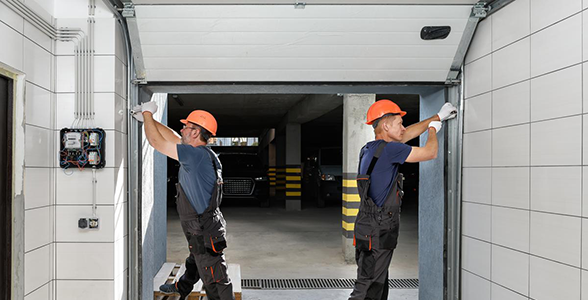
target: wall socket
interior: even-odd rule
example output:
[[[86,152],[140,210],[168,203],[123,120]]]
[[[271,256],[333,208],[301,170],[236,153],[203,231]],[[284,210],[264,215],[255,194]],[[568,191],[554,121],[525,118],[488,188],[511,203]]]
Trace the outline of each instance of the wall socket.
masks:
[[[80,218],[78,221],[78,227],[81,229],[98,229],[99,227],[99,218]]]

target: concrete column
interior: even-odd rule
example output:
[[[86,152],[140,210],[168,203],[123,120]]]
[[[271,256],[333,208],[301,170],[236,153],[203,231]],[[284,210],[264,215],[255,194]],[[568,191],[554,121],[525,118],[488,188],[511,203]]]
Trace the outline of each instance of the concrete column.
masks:
[[[288,123],[285,128],[286,134],[286,209],[287,210],[301,211],[301,132],[301,127],[300,123]]]
[[[283,131],[276,134],[276,173],[275,198],[282,199],[285,197],[285,176],[286,154],[286,141],[285,132]]]
[[[268,164],[269,166],[268,171],[268,175],[270,183],[270,187],[269,196],[271,197],[275,197],[276,187],[276,148],[275,143],[270,143],[268,146]]]
[[[343,100],[344,109],[343,114],[343,195],[342,223],[343,231],[342,239],[344,259],[349,263],[355,263],[355,250],[353,246],[353,236],[354,224],[358,211],[360,203],[360,199],[357,189],[356,179],[359,160],[359,151],[367,142],[374,139],[374,135],[372,127],[365,124],[367,110],[371,104],[375,103],[375,94],[345,94]]]

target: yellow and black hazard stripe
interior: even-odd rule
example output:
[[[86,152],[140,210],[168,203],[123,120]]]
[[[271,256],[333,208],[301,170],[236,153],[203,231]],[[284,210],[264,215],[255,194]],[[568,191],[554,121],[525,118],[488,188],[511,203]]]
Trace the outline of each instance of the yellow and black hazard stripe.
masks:
[[[284,191],[285,190],[286,180],[286,168],[282,166],[278,166],[276,169],[276,190]]]
[[[343,235],[348,238],[353,238],[354,226],[356,217],[358,213],[360,205],[360,199],[357,187],[357,180],[356,182],[357,173],[344,173],[342,187],[343,185],[342,194],[342,223]]]
[[[276,185],[276,168],[274,167],[269,167],[268,169],[268,173],[269,183],[270,187],[275,187]]]
[[[286,200],[300,200],[302,195],[301,188],[301,178],[302,174],[300,165],[288,165],[286,168],[285,184],[286,194]]]

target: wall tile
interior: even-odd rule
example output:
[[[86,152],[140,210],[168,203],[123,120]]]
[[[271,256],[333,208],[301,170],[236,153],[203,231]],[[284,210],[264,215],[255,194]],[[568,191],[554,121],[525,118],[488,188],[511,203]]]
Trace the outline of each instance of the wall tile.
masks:
[[[536,166],[539,165],[581,165],[582,147],[581,139],[582,133],[582,116],[571,117],[535,123],[531,123],[531,164]]]
[[[535,121],[555,118],[578,114],[582,113],[582,65],[578,65],[568,68],[536,78],[531,80],[531,121]]]
[[[28,167],[51,167],[54,156],[53,157],[51,149],[52,141],[52,132],[49,130],[27,125],[26,124],[25,151],[25,165]]]
[[[52,44],[53,42],[51,38],[32,25],[27,21],[25,21],[24,26],[24,35],[29,39],[40,46],[45,50],[50,53],[52,53],[52,48],[53,50]]]
[[[582,58],[582,15],[579,14],[554,25],[531,36],[531,76],[534,77],[581,62]]]
[[[580,299],[580,269],[575,268],[540,258],[531,256],[530,261],[530,297],[536,300],[569,299]]]
[[[461,260],[462,268],[470,272],[490,280],[491,252],[491,244],[489,243],[466,237],[462,237],[462,245]]]
[[[95,92],[116,92],[116,88],[115,85],[117,73],[116,72],[116,59],[113,54],[112,56],[95,56],[95,68],[94,72],[95,84]]]
[[[583,87],[583,91],[588,91],[588,66],[585,62],[583,65],[582,63],[583,73],[582,79],[583,77],[582,83]],[[583,93],[583,113],[587,113],[588,111],[588,93]]]
[[[61,93],[75,93],[75,60],[74,56],[56,56],[56,92]]]
[[[72,280],[81,279],[114,279],[114,258],[113,243],[57,243],[57,275],[56,279],[68,279]]]
[[[81,299],[96,300],[113,299],[114,291],[114,282],[109,280],[107,281],[93,281],[81,280],[77,281],[73,280],[57,280],[57,299],[64,300],[74,300]],[[90,293],[87,291],[93,291]]]
[[[115,33],[115,49],[116,57],[125,65],[127,65],[127,59],[126,48],[124,40],[124,37],[122,33],[122,29],[119,23],[117,21],[115,25],[116,26]]]
[[[465,79],[465,97],[467,98],[487,92],[491,90],[492,68],[492,56],[487,56],[469,64],[465,65],[464,69]]]
[[[530,52],[531,38],[525,38],[497,51],[492,54],[492,85],[493,89],[499,88],[514,83],[529,79],[530,75]]]
[[[491,197],[492,169],[488,168],[465,168],[462,170],[463,174],[463,188],[462,197],[463,201],[482,203],[487,204],[491,204]]]
[[[114,283],[114,299],[117,300],[122,300],[126,299],[127,291],[128,289],[127,282],[126,278],[128,277],[128,269],[126,269],[126,270],[115,278]]]
[[[529,212],[525,210],[496,207],[492,207],[492,243],[495,244],[525,252],[529,252]]]
[[[478,131],[491,128],[492,114],[492,93],[487,93],[478,96],[467,99],[465,103],[464,132]]]
[[[53,241],[53,227],[46,224],[52,224],[51,207],[44,207],[25,211],[25,252],[30,251],[39,247],[47,245]]]
[[[517,124],[525,123],[530,121],[530,81],[524,81],[492,92],[492,123],[494,128]]]
[[[582,181],[583,187],[582,191],[583,191],[582,197],[583,205],[583,212],[582,216],[584,217],[588,217],[588,167],[584,167],[582,168],[583,172]]]
[[[581,218],[572,217],[545,213],[531,212],[531,229],[530,246],[532,254],[574,266],[580,268],[581,248]]]
[[[529,255],[524,253],[494,245],[492,248],[492,281],[524,295],[528,295],[529,275]],[[492,298],[501,299],[502,298],[496,298],[494,294]]]
[[[116,94],[114,93],[95,93],[94,98],[94,102],[95,118],[94,123],[96,127],[99,127],[105,130],[117,130],[122,132],[126,132],[126,101]],[[71,126],[75,118],[74,112],[75,110],[75,94],[71,93],[62,93],[57,94],[56,107],[56,128],[72,127]]]
[[[461,287],[461,300],[490,300],[491,294],[491,282],[466,271],[462,271],[461,278],[462,282]]]
[[[530,125],[528,124],[498,129],[494,129],[492,132],[492,166],[525,166],[529,165],[529,153]]]
[[[1,22],[0,23],[0,35],[5,45],[11,45],[11,47],[0,47],[0,60],[11,67],[24,72],[23,55],[24,57],[23,51],[24,47],[23,42],[24,37],[16,31],[10,27]]]
[[[587,165],[588,163],[588,115],[583,115],[582,118],[582,127],[583,149],[583,165]]]
[[[124,203],[117,204],[114,208],[114,218],[113,222],[114,230],[114,241],[118,241],[128,235],[127,216],[128,206],[128,202],[122,202]]]
[[[582,11],[583,23],[582,31],[583,37],[583,61],[584,61],[588,60],[588,12],[584,11],[583,13]],[[588,1],[585,0],[584,2],[587,3]]]
[[[29,39],[24,39],[24,64],[25,72],[27,75],[27,80],[36,84],[48,90],[51,90],[51,78],[52,62],[53,56],[44,49],[33,43]]]
[[[50,283],[49,283],[45,285],[36,290],[30,294],[29,294],[24,297],[25,300],[49,300],[53,299],[49,288]]]
[[[117,19],[115,18],[95,18],[95,41],[100,41],[99,43],[95,43],[95,53],[98,55],[115,55],[115,40],[116,36],[115,34]]]
[[[528,298],[495,284],[492,284],[492,291],[491,289],[492,296],[492,300],[527,300]]]
[[[476,33],[473,37],[464,61],[467,64],[483,56],[490,54],[492,50],[491,38],[492,36],[492,15],[479,23],[476,29]]]
[[[51,119],[52,107],[52,94],[48,91],[28,82],[26,84],[26,92],[25,111],[26,123],[50,129],[52,129]]]
[[[112,263],[114,266],[114,273],[116,277],[123,273],[127,269],[128,261],[128,241],[127,236],[123,238],[118,240],[114,244],[114,260]]]
[[[96,215],[99,219],[99,228],[95,230],[77,228],[78,220],[83,217],[88,218],[92,217],[92,210],[91,206],[57,206],[56,211],[56,233],[55,242],[114,242],[114,206],[98,206]]]
[[[491,241],[491,206],[472,203],[463,203],[462,220],[462,231],[464,235],[480,239],[486,241]]]
[[[533,0],[531,7],[531,29],[533,33],[552,24],[581,11],[582,7],[582,0],[560,0],[556,2],[548,0]]]
[[[25,264],[24,276],[25,294],[28,294],[40,287],[47,284],[52,279],[51,264],[52,258],[51,256],[50,245],[43,247],[24,254],[25,261],[24,266]]]
[[[531,168],[531,209],[533,210],[563,214],[581,216],[582,212],[582,167],[535,167]]]
[[[530,0],[519,0],[509,3],[508,9],[502,9],[491,15],[493,19],[492,28],[492,46],[493,50],[501,48],[508,44],[509,44],[530,34]]]
[[[106,150],[106,167],[119,167],[123,168],[126,167],[127,161],[126,159],[127,155],[126,142],[127,136],[122,133],[114,131],[106,131],[106,138],[105,142]]]
[[[588,219],[582,219],[582,263],[581,267],[584,269],[588,269]]]
[[[487,167],[491,166],[491,131],[483,131],[474,133],[464,134],[463,141],[463,167]]]
[[[56,200],[57,204],[84,205],[91,205],[92,201],[92,172],[89,170],[80,171],[76,169],[70,169],[74,173],[69,176],[62,171],[57,172],[56,181],[57,187]],[[104,168],[97,171],[97,204],[102,205],[113,205],[115,200],[115,188],[118,182],[123,179],[118,179],[119,170],[114,168]]]
[[[50,191],[51,179],[51,168],[26,168],[24,174],[24,184],[25,202],[24,200],[25,209],[29,209],[51,205],[51,195]]]
[[[492,168],[492,204],[502,206],[525,209],[529,209],[529,205],[530,193],[529,189],[530,183],[530,171],[528,167],[513,167],[509,168]],[[484,191],[480,191],[480,193],[484,193]]]
[[[127,69],[125,65],[119,60],[115,58],[115,92],[119,95],[124,98],[126,98],[127,94]]]
[[[23,18],[9,8],[4,4],[0,2],[0,22],[2,22],[18,32],[21,33],[23,32],[24,20]]]
[[[581,281],[582,289],[581,287],[582,300],[588,300],[588,271],[582,270],[581,273]]]

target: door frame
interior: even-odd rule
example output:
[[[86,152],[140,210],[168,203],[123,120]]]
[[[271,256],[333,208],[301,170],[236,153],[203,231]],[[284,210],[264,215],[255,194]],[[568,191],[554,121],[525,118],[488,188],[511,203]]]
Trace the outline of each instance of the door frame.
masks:
[[[11,80],[11,95],[12,100],[8,108],[9,122],[10,127],[8,139],[10,144],[10,148],[8,152],[10,169],[8,179],[10,204],[5,207],[10,214],[10,228],[4,229],[1,233],[6,240],[10,240],[10,266],[8,267],[10,274],[10,283],[7,292],[2,292],[1,297],[5,300],[8,293],[8,299],[24,299],[24,227],[24,179],[25,151],[21,151],[25,148],[25,113],[25,87],[26,79],[24,73],[5,64],[0,61],[0,75]],[[3,290],[6,283],[2,281],[0,290]],[[2,272],[7,271],[3,269]]]

